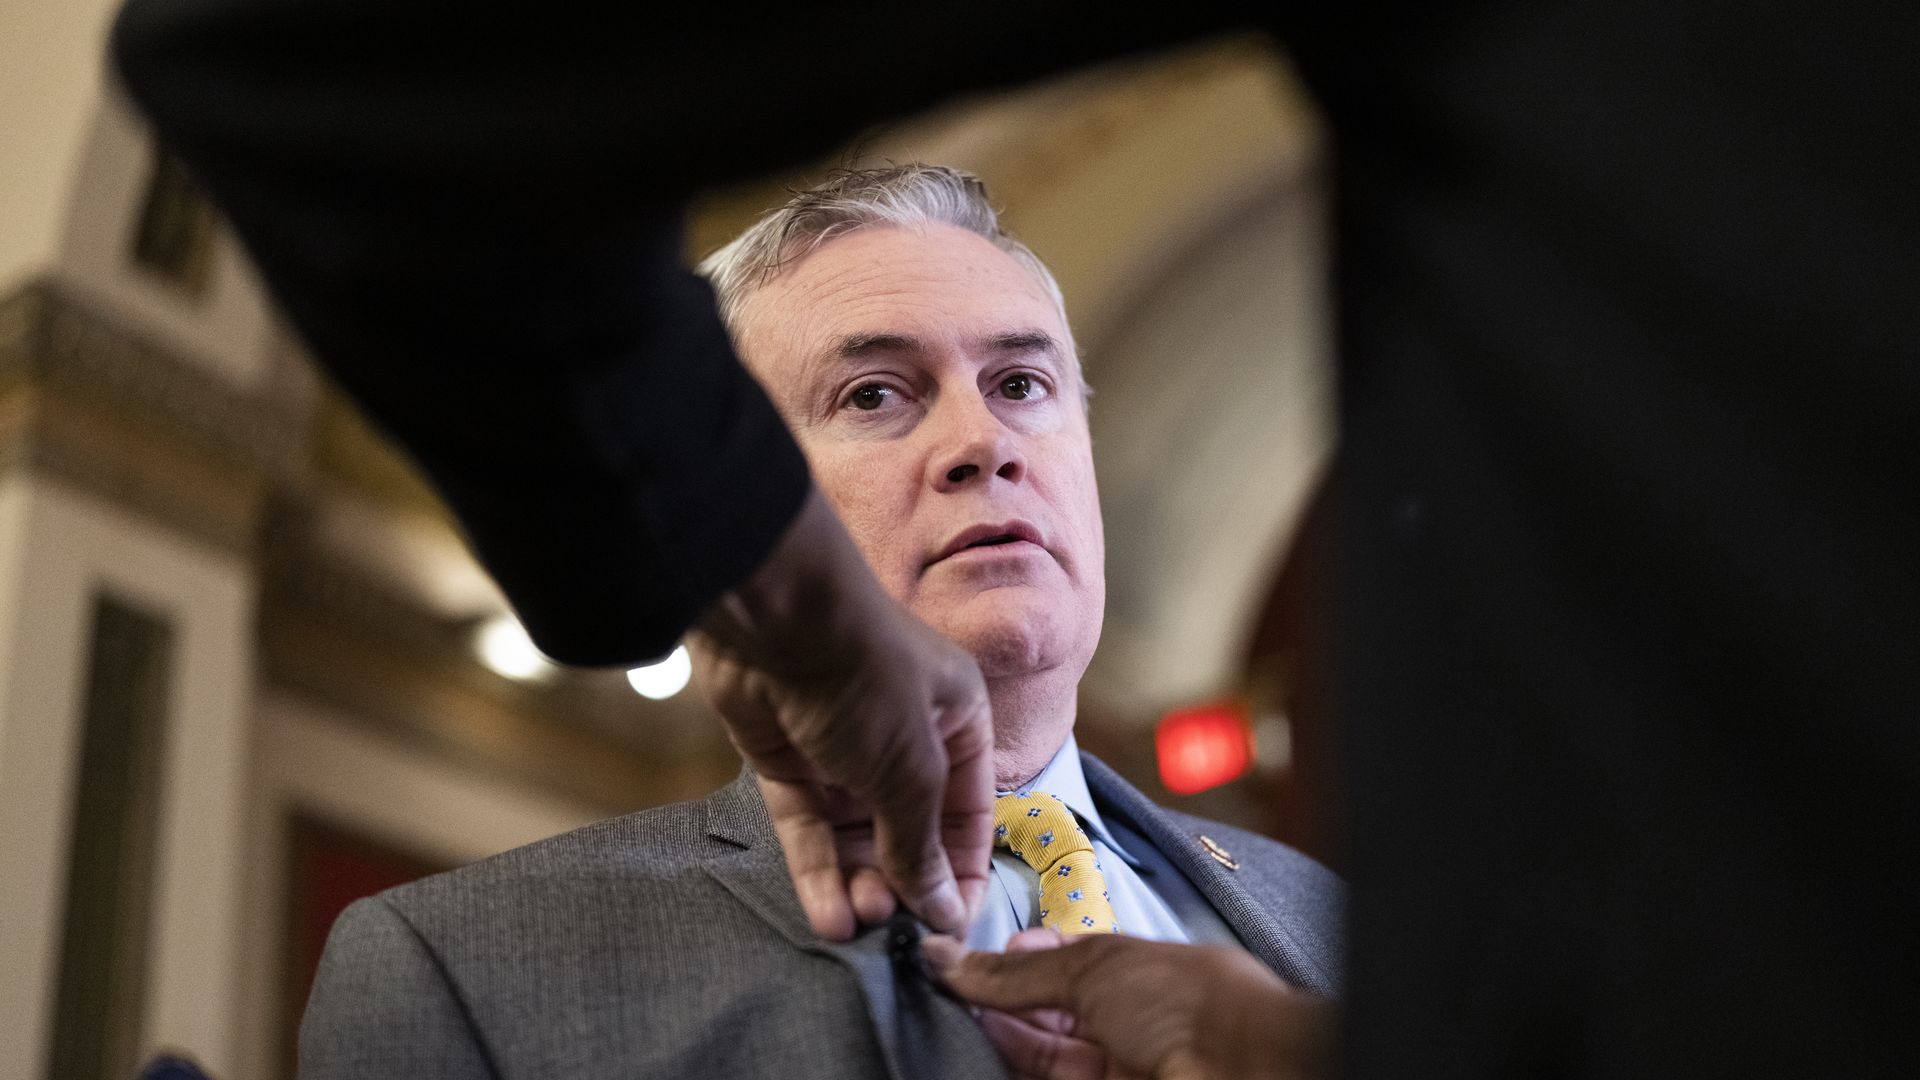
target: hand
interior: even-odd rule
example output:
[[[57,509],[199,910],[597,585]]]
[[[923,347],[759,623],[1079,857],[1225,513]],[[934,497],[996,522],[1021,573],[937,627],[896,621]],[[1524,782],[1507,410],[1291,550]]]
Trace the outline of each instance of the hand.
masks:
[[[1158,1080],[1210,1080],[1227,1077],[1302,1080],[1329,1076],[1335,1011],[1331,1002],[1292,990],[1255,958],[1236,949],[1152,942],[1115,935],[1085,935],[1051,949],[1032,947],[1003,954],[969,951],[951,938],[929,937],[922,944],[936,971],[955,993],[979,1005],[1001,1010],[1062,1009],[1073,1023],[1008,1023],[983,1014],[983,1026],[1014,1073],[1060,1080],[1113,1075],[1154,1077]]]
[[[935,930],[957,931],[969,922],[985,890],[992,843],[992,725],[984,683],[973,658],[912,616],[884,593],[830,508],[815,490],[778,546],[753,577],[718,602],[688,639],[704,691],[725,722],[731,739],[756,772],[803,909],[816,932],[829,939],[848,940],[859,922],[878,923],[893,913],[895,894]]]
[[[1043,1008],[1008,1012],[990,1008],[977,1010],[980,1024],[1008,1067],[1010,1080],[1099,1080],[1109,1075],[1105,1053],[1097,1045],[1074,1036],[1079,1023],[1071,1013],[1061,1009]],[[1041,927],[1018,932],[1006,943],[1006,953],[1038,951],[1062,947],[1066,939],[1058,932]]]

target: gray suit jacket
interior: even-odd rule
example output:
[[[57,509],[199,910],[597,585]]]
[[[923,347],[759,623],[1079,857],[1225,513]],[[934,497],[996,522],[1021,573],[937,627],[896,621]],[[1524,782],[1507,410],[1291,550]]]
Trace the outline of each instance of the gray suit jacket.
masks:
[[[917,926],[905,917],[839,945],[813,935],[797,902],[756,784],[745,774],[709,798],[605,821],[354,903],[332,930],[300,1034],[300,1072],[306,1080],[385,1077],[611,1078],[615,1077],[1000,1078],[1005,1073],[967,1010],[934,987],[920,963]],[[1337,988],[1341,886],[1327,869],[1283,845],[1230,827],[1161,810],[1096,759],[1083,755],[1088,786],[1103,811],[1149,841],[1214,908],[1247,948],[1295,985],[1326,994]],[[1232,854],[1240,868],[1231,871],[1200,846],[1201,833]]]

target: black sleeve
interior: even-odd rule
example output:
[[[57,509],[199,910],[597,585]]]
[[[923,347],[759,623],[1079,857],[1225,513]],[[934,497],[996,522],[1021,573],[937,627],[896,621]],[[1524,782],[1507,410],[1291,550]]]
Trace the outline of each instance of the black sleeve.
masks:
[[[447,500],[538,644],[556,659],[579,664],[627,663],[662,654],[708,603],[759,564],[797,510],[809,485],[804,462],[765,395],[735,360],[708,290],[680,261],[680,210],[689,192],[817,153],[860,124],[921,106],[950,91],[999,84],[1213,29],[1226,17],[1187,3],[1153,21],[1083,26],[1021,5],[977,5],[933,15],[918,5],[837,6],[830,21],[808,4],[771,18],[700,4],[679,15],[639,14],[644,5],[417,4],[382,0],[130,0],[114,28],[114,57],[131,93],[220,204],[313,352],[379,425],[410,451]]]

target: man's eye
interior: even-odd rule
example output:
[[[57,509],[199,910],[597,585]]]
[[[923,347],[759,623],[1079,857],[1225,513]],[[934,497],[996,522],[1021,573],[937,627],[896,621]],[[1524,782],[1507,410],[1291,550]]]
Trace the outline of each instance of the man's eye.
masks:
[[[866,411],[879,409],[893,393],[892,389],[876,384],[868,384],[857,388],[850,395],[848,401],[854,408]]]
[[[1032,396],[1044,396],[1044,387],[1037,383],[1030,375],[1016,374],[1004,378],[999,385],[1001,395],[1010,400],[1025,400]]]

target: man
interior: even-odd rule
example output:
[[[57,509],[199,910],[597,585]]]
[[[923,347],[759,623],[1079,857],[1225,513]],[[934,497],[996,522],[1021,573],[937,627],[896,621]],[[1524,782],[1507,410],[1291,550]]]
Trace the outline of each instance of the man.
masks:
[[[1103,537],[1087,429],[1084,386],[1056,284],[1032,252],[1002,234],[978,181],[947,169],[910,166],[842,174],[769,216],[707,263],[740,350],[796,434],[818,484],[890,596],[976,658],[992,704],[998,853],[970,944],[997,951],[1028,927],[1225,946],[1271,985],[1324,994],[1336,986],[1339,885],[1326,870],[1288,848],[1229,827],[1161,811],[1096,760],[1079,756],[1072,736],[1078,682],[1095,649],[1104,609]],[[743,778],[705,801],[613,820],[355,904],[331,939],[302,1032],[303,1076],[460,1075],[995,1076],[994,1052],[962,1006],[935,993],[918,964],[910,924],[882,925],[839,945],[849,926],[809,927],[770,826],[807,788]],[[855,881],[852,907],[871,925],[892,913],[884,886]],[[993,1014],[993,1037],[1014,1046],[1047,1033],[1041,1025]],[[855,848],[872,840],[858,827],[800,840]],[[741,686],[712,668],[729,660],[702,653],[703,679]],[[799,859],[798,888],[815,888]]]

